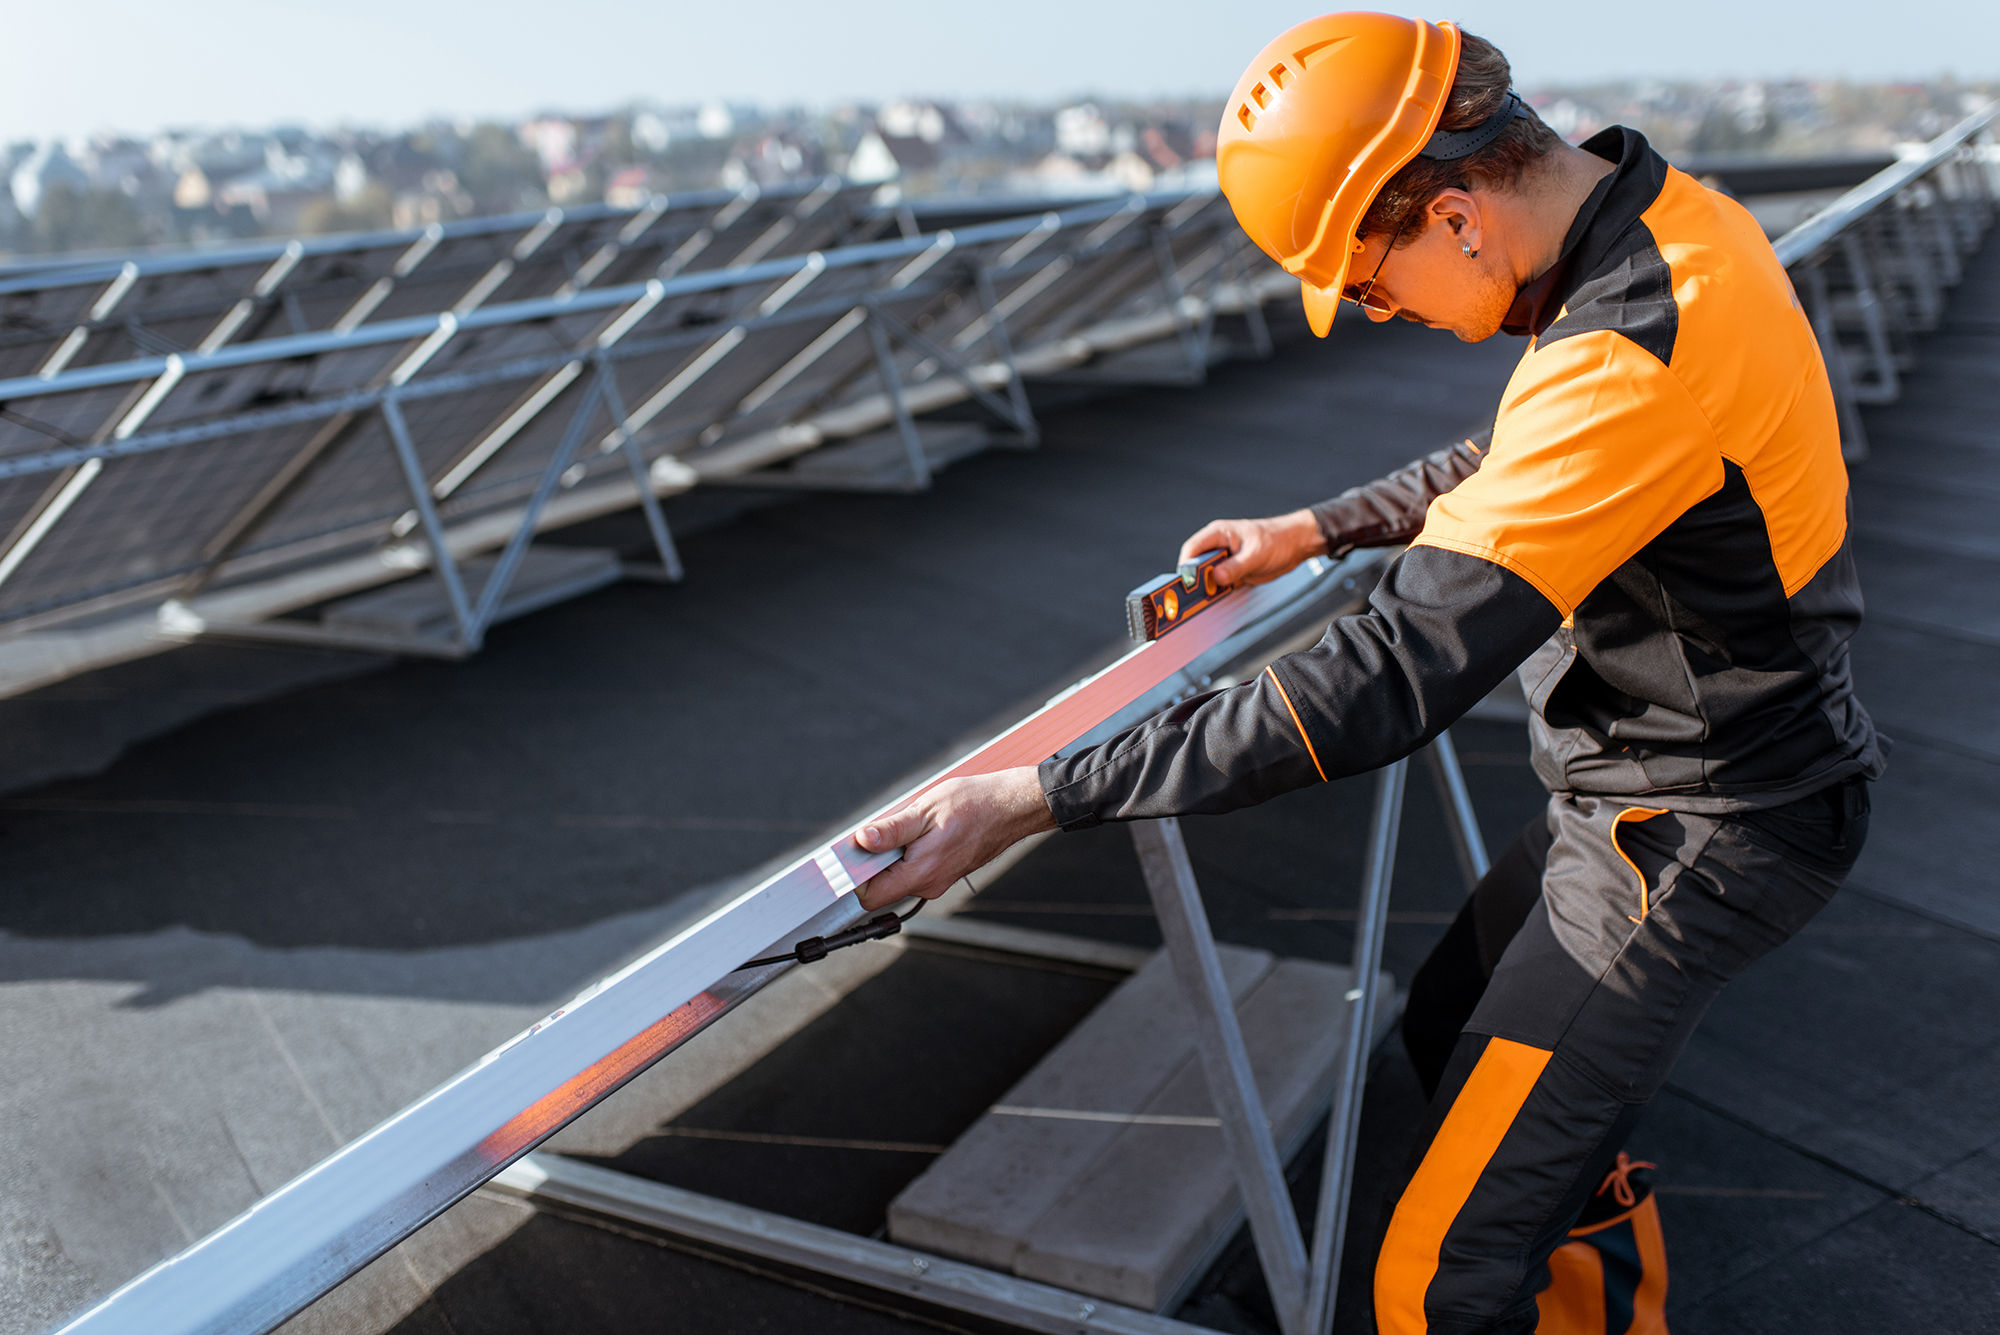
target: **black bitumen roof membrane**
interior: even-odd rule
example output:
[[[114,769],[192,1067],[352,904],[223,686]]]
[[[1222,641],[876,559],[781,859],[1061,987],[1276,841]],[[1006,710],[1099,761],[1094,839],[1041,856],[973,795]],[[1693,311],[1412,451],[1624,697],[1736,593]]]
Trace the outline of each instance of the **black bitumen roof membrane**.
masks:
[[[21,1161],[23,1186],[1,1214],[0,1332],[28,1332],[203,1232],[519,1025],[518,1019],[671,918],[663,905],[779,853],[946,747],[1070,677],[1119,635],[1122,592],[1167,565],[1180,537],[1209,516],[1290,510],[1482,425],[1518,350],[1353,322],[1324,344],[1292,337],[1270,362],[1225,365],[1204,385],[1043,404],[1046,445],[959,464],[926,496],[821,496],[750,510],[687,538],[684,587],[618,586],[495,630],[485,653],[461,665],[400,663],[209,715],[133,747],[101,773],[12,794],[0,806],[0,982],[49,1030],[42,1042],[0,1037],[25,1129],[0,1131],[0,1158]],[[1923,338],[1900,404],[1867,412],[1874,457],[1853,469],[1857,542],[1871,615],[1855,647],[1860,696],[1896,744],[1862,865],[1821,917],[1723,993],[1631,1147],[1658,1165],[1676,1332],[1978,1330],[2000,1326],[2000,914],[1990,870],[2000,831],[2000,323],[2000,247],[1973,259],[1944,329]],[[888,1201],[1116,984],[1115,973],[915,942],[886,970],[609,1166],[866,1235],[881,1233]],[[742,1257],[714,1257],[599,1223],[542,1212],[370,1329],[462,1335],[989,1328]],[[1345,962],[1371,786],[1365,778],[1308,790],[1246,812],[1182,823],[1221,940]],[[974,902],[975,918],[1148,946],[1158,940],[1127,833],[1110,827],[1048,840]],[[1337,1330],[1368,1331],[1369,1260],[1422,1100],[1394,1038],[1370,1076]],[[167,1068],[216,1060],[197,1040],[229,996],[252,997],[326,1126],[208,1106]],[[1406,981],[1464,894],[1422,769],[1410,783],[1385,965]],[[1489,846],[1502,846],[1542,805],[1520,724],[1468,720],[1453,729]],[[59,734],[90,706],[133,718],[200,684],[163,658],[6,703],[0,718]],[[1179,1314],[1225,1332],[1274,1330],[1248,1238],[1236,1238]],[[345,1052],[377,1052],[372,1022],[445,1034],[409,1089]],[[1315,1139],[1289,1170],[1308,1217],[1321,1147]],[[565,540],[639,542],[612,520]],[[213,1117],[235,1153],[203,1138]]]

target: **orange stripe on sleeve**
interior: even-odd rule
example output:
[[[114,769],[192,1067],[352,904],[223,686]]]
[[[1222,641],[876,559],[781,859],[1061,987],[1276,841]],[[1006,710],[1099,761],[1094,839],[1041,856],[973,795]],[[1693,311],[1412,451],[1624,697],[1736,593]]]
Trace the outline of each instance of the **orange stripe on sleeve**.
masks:
[[[1428,1326],[1424,1299],[1437,1270],[1442,1242],[1552,1055],[1549,1051],[1494,1036],[1467,1079],[1395,1211],[1380,1254],[1375,1279],[1375,1311],[1380,1335],[1423,1335]]]
[[[1273,669],[1267,665],[1266,672],[1284,701],[1308,753],[1322,781],[1326,781],[1326,776],[1304,727],[1281,681],[1277,678]]]

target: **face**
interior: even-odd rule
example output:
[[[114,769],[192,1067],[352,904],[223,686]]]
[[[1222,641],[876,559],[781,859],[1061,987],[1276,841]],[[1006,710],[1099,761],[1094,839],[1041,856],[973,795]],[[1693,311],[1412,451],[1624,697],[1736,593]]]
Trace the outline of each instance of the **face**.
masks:
[[[1496,333],[1515,297],[1514,285],[1506,279],[1498,259],[1484,248],[1492,239],[1490,228],[1483,227],[1479,199],[1456,190],[1441,193],[1425,213],[1426,226],[1412,243],[1389,250],[1390,237],[1369,238],[1350,264],[1347,294],[1364,298],[1363,313],[1374,322],[1398,318],[1453,332],[1462,341],[1479,342]],[[1462,244],[1480,252],[1480,258],[1468,258]]]

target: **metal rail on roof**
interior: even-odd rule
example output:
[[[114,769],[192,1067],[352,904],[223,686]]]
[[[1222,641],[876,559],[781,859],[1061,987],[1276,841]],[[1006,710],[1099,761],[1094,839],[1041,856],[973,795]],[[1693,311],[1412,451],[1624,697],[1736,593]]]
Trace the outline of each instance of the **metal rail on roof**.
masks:
[[[656,196],[641,206],[596,204],[518,211],[414,227],[284,238],[265,238],[220,245],[163,250],[131,256],[49,257],[1,270],[0,292],[31,290],[35,281],[107,282],[130,266],[148,276],[271,263],[292,252],[308,257],[375,249],[401,249],[429,235],[444,238],[495,234],[517,236],[556,217],[569,223],[609,220],[620,226],[640,215],[656,216],[679,209],[713,210],[740,201],[793,199],[843,185],[838,178],[820,178],[738,190],[712,189]]]
[[[1992,128],[2000,109],[1999,103],[1971,115],[1911,156],[1877,173],[1774,242],[1775,251],[1794,279],[1825,356],[1840,415],[1844,454],[1851,461],[1866,457],[1867,440],[1859,405],[1892,403],[1901,395],[1900,373],[1915,363],[1911,335],[1938,327],[1943,315],[1945,291],[1961,279],[1963,257],[1973,251],[1992,222],[2000,189]]]
[[[0,376],[34,374],[48,379],[69,368],[149,353],[204,351],[248,340],[320,330],[345,330],[372,321],[513,301],[733,265],[840,244],[855,231],[871,189],[830,177],[781,185],[661,196],[633,209],[600,205],[550,209],[391,231],[258,242],[224,248],[56,265],[0,275],[0,302],[9,312],[9,327],[0,333]]]
[[[522,324],[561,316],[627,308],[645,298],[718,291],[789,278],[810,267],[854,267],[887,258],[920,254],[931,246],[929,238],[865,244],[822,254],[784,257],[734,269],[691,274],[665,282],[658,280],[492,305],[465,312],[443,311],[359,326],[350,330],[297,333],[209,350],[156,355],[66,371],[55,377],[31,376],[0,380],[0,402],[155,380],[178,364],[182,375],[298,359],[344,350],[428,339],[434,335]],[[1022,228],[1015,224],[998,224],[1001,236],[1016,236]]]

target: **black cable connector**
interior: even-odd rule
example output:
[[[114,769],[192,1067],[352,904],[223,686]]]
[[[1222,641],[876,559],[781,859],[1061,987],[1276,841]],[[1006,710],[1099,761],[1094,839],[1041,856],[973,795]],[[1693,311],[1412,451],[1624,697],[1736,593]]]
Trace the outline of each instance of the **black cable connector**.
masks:
[[[824,937],[814,936],[798,942],[790,952],[751,960],[738,967],[737,971],[789,962],[810,963],[823,959],[833,951],[869,941],[881,940],[900,933],[903,924],[920,912],[926,901],[920,898],[907,913],[899,916],[893,912],[879,914],[865,922]]]

